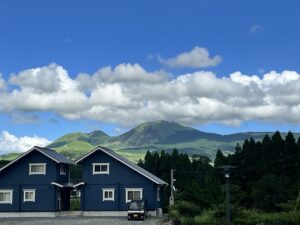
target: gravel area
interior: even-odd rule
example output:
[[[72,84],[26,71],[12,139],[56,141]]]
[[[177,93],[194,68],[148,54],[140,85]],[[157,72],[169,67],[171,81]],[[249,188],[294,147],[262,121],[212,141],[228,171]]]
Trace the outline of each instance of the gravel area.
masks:
[[[88,217],[58,217],[54,218],[19,218],[15,219],[11,218],[0,218],[0,224],[3,225],[135,225],[133,224],[140,225],[140,224],[147,225],[160,225],[162,224],[161,219],[155,218],[148,218],[144,221],[129,221],[125,218],[98,218],[92,217],[94,218]]]

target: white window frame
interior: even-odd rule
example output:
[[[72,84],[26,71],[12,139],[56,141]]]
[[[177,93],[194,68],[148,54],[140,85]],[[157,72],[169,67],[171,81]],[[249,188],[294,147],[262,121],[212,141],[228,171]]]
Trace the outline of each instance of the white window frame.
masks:
[[[0,193],[9,193],[10,195],[10,200],[8,201],[0,201],[0,204],[12,204],[13,202],[13,190],[11,189],[2,189],[1,188]]]
[[[110,166],[109,168],[110,163],[95,163],[91,164],[93,165],[93,175],[96,174],[109,174]],[[107,166],[107,171],[95,171],[95,166],[100,166],[101,169],[101,166]]]
[[[29,175],[46,175],[46,163],[30,163],[29,166]],[[44,171],[42,172],[32,172],[31,170],[32,166],[42,166],[40,165],[44,166]]]
[[[66,175],[67,170],[67,166],[64,164],[60,164],[60,175]],[[63,171],[63,169],[64,169],[64,170]]]
[[[35,194],[36,190],[34,189],[23,189],[23,202],[35,202]],[[26,199],[26,193],[33,193],[33,199]]]
[[[140,200],[144,199],[143,198],[143,188],[125,188],[125,199],[126,203],[130,202],[132,201],[128,199],[128,192],[133,191],[138,191],[142,194],[140,194],[141,198]]]
[[[115,199],[115,189],[113,188],[103,188],[102,191],[102,200],[105,201],[114,201]],[[112,192],[112,196],[111,198],[107,197],[109,198],[105,198],[105,192]]]

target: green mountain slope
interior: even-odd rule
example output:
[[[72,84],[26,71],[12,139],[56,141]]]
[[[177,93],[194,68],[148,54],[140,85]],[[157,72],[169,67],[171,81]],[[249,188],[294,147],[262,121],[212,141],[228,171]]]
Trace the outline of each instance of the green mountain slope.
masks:
[[[87,143],[91,146],[95,146],[100,145],[107,142],[110,138],[107,134],[102,131],[98,130],[97,130],[90,133],[82,133],[80,132],[68,134],[65,135],[53,142],[49,145],[46,147],[53,148],[60,148],[74,142],[83,143]]]
[[[144,123],[119,136],[111,137],[99,130],[94,131],[90,133],[84,133],[78,132],[64,135],[47,146],[63,153],[73,159],[76,159],[99,145],[102,145],[113,149],[122,155],[132,160],[136,161],[144,156],[147,150],[155,151],[165,149],[163,150],[170,151],[175,148],[182,152],[185,152],[189,154],[201,154],[214,158],[215,154],[218,149],[228,152],[233,152],[237,143],[241,143],[247,138],[251,138],[252,137],[257,140],[261,140],[267,132],[249,132],[226,135],[222,135],[214,133],[203,132],[196,129],[178,124],[173,122],[163,121],[152,122]],[[295,138],[299,137],[299,134],[295,134]],[[281,134],[285,137],[285,132]],[[1,157],[5,160],[5,155]],[[273,133],[267,133],[271,136]]]
[[[188,153],[189,154],[202,154],[213,158],[218,148],[228,152],[233,152],[235,147],[236,143],[241,143],[244,139],[252,137],[257,140],[262,139],[266,133],[262,132],[255,132],[239,133],[227,135],[223,135],[212,133],[203,132],[193,128],[181,125],[177,123],[165,121],[157,121],[153,122],[144,123],[119,136],[111,137],[101,131],[96,131],[89,133],[79,133],[68,134],[58,139],[48,146],[73,158],[77,158],[81,155],[89,151],[98,145],[103,145],[111,148],[117,151],[122,155],[135,160],[141,159],[147,150],[155,151],[156,150],[163,150],[170,151],[175,148],[179,149],[179,151]]]
[[[219,138],[221,135],[202,132],[193,128],[181,125],[173,122],[163,121],[159,121],[155,122],[151,122],[142,124],[123,134],[117,137],[112,139],[111,142],[116,142],[128,145],[126,146],[136,147],[148,145],[166,145],[182,143],[191,142],[201,139],[215,140]]]

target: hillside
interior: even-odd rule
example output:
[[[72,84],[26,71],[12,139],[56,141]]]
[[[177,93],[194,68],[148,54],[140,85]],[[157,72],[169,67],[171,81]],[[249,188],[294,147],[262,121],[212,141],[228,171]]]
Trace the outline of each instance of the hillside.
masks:
[[[200,154],[205,155],[211,158],[214,158],[217,150],[220,149],[224,152],[233,152],[237,143],[241,143],[247,138],[253,137],[256,141],[262,139],[266,132],[249,132],[226,135],[222,135],[214,133],[203,132],[196,129],[173,122],[163,121],[155,121],[141,124],[125,133],[115,137],[111,137],[102,131],[98,130],[88,133],[82,133],[80,132],[67,134],[54,141],[46,147],[52,148],[68,156],[73,159],[76,159],[82,155],[91,150],[98,145],[102,145],[114,149],[120,154],[134,161],[137,161],[144,156],[147,150],[154,151],[163,149],[167,151],[170,151],[175,148],[182,152],[190,154]],[[2,156],[3,160],[7,158],[12,159],[12,154],[6,156]],[[300,134],[295,134],[296,139]],[[282,133],[283,137],[286,133]],[[267,134],[272,135],[272,133]]]
[[[101,131],[94,131],[90,133],[81,133],[79,132],[65,135],[52,143],[48,147],[53,148],[73,158],[77,158],[81,155],[89,151],[98,145],[103,145],[111,148],[117,151],[121,154],[136,161],[144,155],[147,150],[155,151],[163,149],[167,151],[170,151],[175,148],[179,149],[179,151],[188,153],[189,154],[202,154],[213,158],[216,152],[219,148],[227,152],[233,152],[236,143],[241,142],[245,139],[252,137],[259,141],[266,133],[252,132],[225,135],[203,132],[196,129],[173,122],[163,121],[155,121],[141,124],[125,133],[115,137],[111,137]]]

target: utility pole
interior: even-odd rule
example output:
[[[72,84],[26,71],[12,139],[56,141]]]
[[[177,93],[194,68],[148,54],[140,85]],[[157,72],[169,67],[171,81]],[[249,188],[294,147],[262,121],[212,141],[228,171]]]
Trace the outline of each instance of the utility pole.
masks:
[[[223,169],[224,173],[224,175],[226,183],[225,187],[226,197],[225,203],[226,207],[226,225],[230,225],[231,221],[230,223],[230,189],[229,191],[230,185],[230,169],[236,168],[235,166],[225,165],[227,166],[223,166],[219,167],[219,168]]]
[[[174,177],[174,169],[171,169],[171,176],[170,189],[171,189],[169,202],[169,206],[175,205],[174,204],[174,188],[173,190],[174,186],[174,180],[175,182],[173,175]]]

